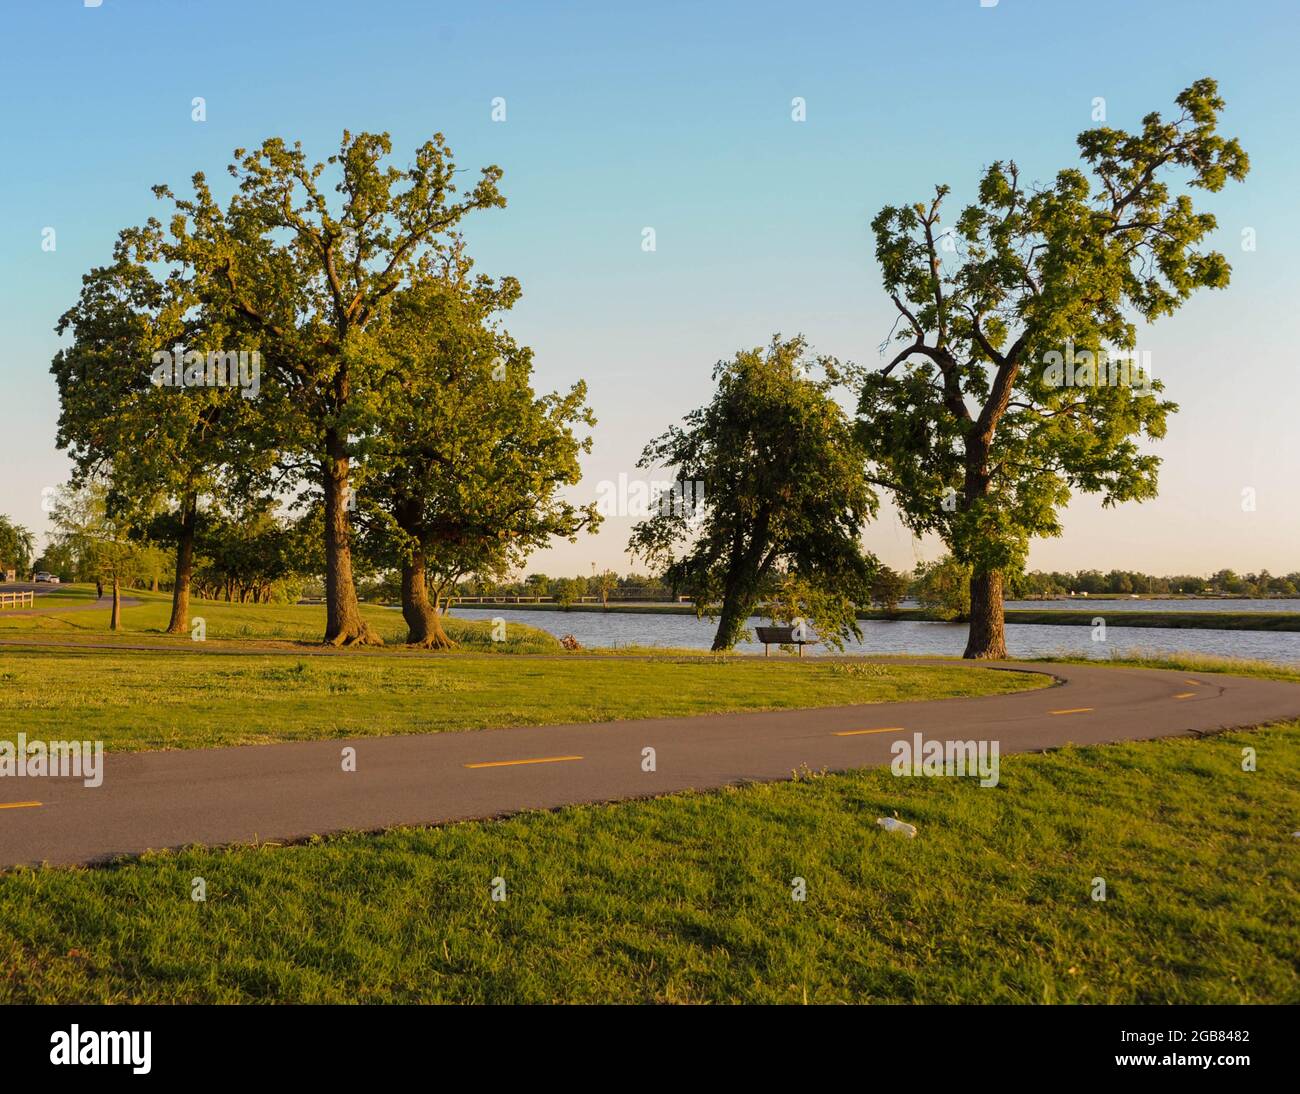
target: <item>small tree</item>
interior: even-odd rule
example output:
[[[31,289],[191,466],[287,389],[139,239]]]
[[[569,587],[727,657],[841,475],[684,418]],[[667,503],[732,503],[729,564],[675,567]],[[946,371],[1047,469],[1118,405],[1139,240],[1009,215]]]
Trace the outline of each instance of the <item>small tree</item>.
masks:
[[[65,489],[57,496],[51,518],[61,542],[79,556],[83,566],[100,587],[106,581],[111,584],[112,596],[110,631],[121,630],[121,588],[135,580],[139,570],[139,547],[133,540],[132,529],[128,521],[116,515],[111,495],[103,483],[94,483],[78,490]]]
[[[765,348],[745,350],[714,368],[717,390],[711,403],[688,414],[682,427],[674,426],[645,448],[639,467],[673,467],[680,482],[703,482],[706,502],[687,506],[674,497],[634,528],[630,548],[661,569],[674,589],[692,595],[701,618],[721,603],[713,650],[730,650],[740,638],[766,584],[781,574],[799,580],[805,597],[815,599],[821,617],[815,620],[820,636],[860,636],[852,608],[864,599],[874,562],[861,548],[862,527],[876,509],[876,499],[864,480],[864,456],[850,420],[832,396],[842,374],[830,357],[817,360],[824,378],[814,380],[802,337],[782,341],[778,336]]]
[[[1104,364],[1103,351],[1134,352],[1138,320],[1149,322],[1172,313],[1198,289],[1226,287],[1231,270],[1223,254],[1201,247],[1215,227],[1215,217],[1195,210],[1190,195],[1172,193],[1168,176],[1182,171],[1188,187],[1212,192],[1246,175],[1249,161],[1238,143],[1215,133],[1223,103],[1214,81],[1202,78],[1177,97],[1180,114],[1171,122],[1149,113],[1138,134],[1102,127],[1083,133],[1077,141],[1087,170],[1062,169],[1049,187],[1027,186],[1014,163],[995,162],[982,177],[976,201],[964,208],[950,231],[940,228],[940,212],[949,187],[938,186],[931,201],[884,208],[873,222],[884,285],[899,315],[901,351],[863,386],[860,410],[874,481],[891,489],[904,520],[916,534],[938,533],[958,560],[971,567],[971,622],[966,657],[1005,657],[1002,574],[1023,567],[1030,537],[1060,535],[1058,512],[1074,490],[1101,493],[1104,506],[1155,496],[1159,460],[1138,450],[1138,437],[1161,438],[1172,404],[1159,398],[1161,383]],[[1077,358],[1080,378],[1064,375],[1062,358]]]
[[[914,589],[918,603],[932,615],[945,620],[968,618],[971,608],[970,583],[970,566],[957,561],[950,555],[945,555],[931,564],[918,564],[915,573]]]
[[[15,523],[6,515],[0,514],[0,580],[3,580],[4,572],[12,565],[20,578],[30,571],[32,558],[35,548],[35,537],[26,527]]]
[[[895,612],[907,592],[908,584],[906,577],[882,563],[878,568],[870,586],[870,597],[872,602],[887,612]]]
[[[596,575],[594,586],[596,593],[600,597],[603,607],[608,608],[609,594],[617,588],[618,582],[617,576],[613,571],[605,570]]]

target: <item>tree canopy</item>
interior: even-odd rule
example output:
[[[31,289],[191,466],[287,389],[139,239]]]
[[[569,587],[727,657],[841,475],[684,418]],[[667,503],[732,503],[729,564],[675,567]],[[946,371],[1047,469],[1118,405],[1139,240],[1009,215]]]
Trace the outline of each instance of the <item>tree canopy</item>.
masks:
[[[783,340],[777,335],[768,346],[744,350],[714,367],[715,395],[710,403],[692,412],[645,448],[639,467],[674,469],[680,482],[703,483],[704,503],[693,488],[694,507],[670,500],[634,527],[630,548],[660,568],[675,590],[692,595],[701,616],[720,603],[714,650],[730,649],[741,637],[764,588],[778,578],[792,579],[820,634],[826,640],[858,634],[853,606],[866,600],[874,562],[860,545],[863,526],[876,510],[876,498],[864,478],[864,451],[848,416],[832,396],[844,376],[832,358],[810,359],[802,337]]]
[[[1014,162],[993,162],[980,181],[977,198],[962,210],[949,230],[939,226],[949,187],[939,185],[930,201],[884,208],[872,221],[884,286],[898,313],[900,350],[862,385],[859,435],[871,461],[873,481],[890,489],[904,520],[916,534],[938,533],[957,561],[972,567],[970,657],[1003,657],[1002,573],[1022,568],[1030,538],[1060,534],[1059,511],[1074,490],[1101,494],[1105,506],[1154,496],[1159,462],[1138,443],[1164,435],[1166,415],[1177,408],[1160,397],[1163,385],[1115,360],[1137,349],[1138,325],[1171,314],[1198,289],[1225,287],[1230,271],[1225,255],[1204,246],[1217,222],[1175,187],[1214,192],[1246,175],[1249,163],[1239,144],[1216,133],[1223,104],[1213,80],[1203,78],[1178,95],[1175,119],[1148,114],[1135,134],[1104,127],[1086,131],[1077,138],[1084,167],[1062,169],[1048,186],[1030,185]],[[1091,363],[1063,383],[1061,362],[1051,354]]]
[[[367,530],[367,551],[380,565],[396,565],[402,572],[402,602],[411,644],[442,648],[451,644],[439,622],[440,602],[445,591],[470,574],[499,576],[523,563],[529,553],[557,536],[571,539],[599,522],[593,506],[579,508],[557,493],[580,479],[579,454],[590,451],[591,437],[578,438],[574,430],[595,425],[582,382],[567,392],[537,396],[531,387],[532,351],[516,343],[497,321],[520,296],[518,281],[471,276],[471,264],[458,246],[446,256],[441,277],[400,292],[364,344],[375,374],[376,431],[368,450],[366,477],[358,508]]]

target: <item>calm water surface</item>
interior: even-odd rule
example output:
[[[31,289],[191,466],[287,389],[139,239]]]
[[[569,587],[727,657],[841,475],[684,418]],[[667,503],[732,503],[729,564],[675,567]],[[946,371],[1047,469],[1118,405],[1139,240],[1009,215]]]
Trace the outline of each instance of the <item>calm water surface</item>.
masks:
[[[1107,627],[1105,642],[1092,642],[1090,626],[1042,625],[1007,625],[1007,650],[1012,657],[1064,655],[1106,659],[1114,652],[1193,653],[1300,664],[1300,632],[1268,632]],[[710,647],[716,624],[687,615],[541,611],[457,606],[451,614],[465,618],[484,620],[500,617],[511,623],[523,623],[560,636],[571,633],[584,647],[613,648],[635,645],[703,649]],[[846,647],[845,653],[960,655],[966,643],[966,624],[897,621],[859,621],[864,641]],[[1095,601],[1099,605],[1137,604],[1221,605],[1220,610],[1247,610],[1242,606],[1270,601]],[[737,648],[743,652],[762,651],[761,643],[743,643]],[[1044,607],[1052,602],[1022,602],[1027,607]],[[767,622],[754,616],[749,621],[750,628]],[[819,647],[809,647],[804,655],[827,652]],[[1296,601],[1271,601],[1294,608]],[[1078,600],[1062,606],[1078,607]]]

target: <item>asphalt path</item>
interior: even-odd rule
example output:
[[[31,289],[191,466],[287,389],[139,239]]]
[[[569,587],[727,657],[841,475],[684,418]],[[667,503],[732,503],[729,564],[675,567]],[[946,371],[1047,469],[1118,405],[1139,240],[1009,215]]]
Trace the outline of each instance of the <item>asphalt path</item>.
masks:
[[[573,804],[622,800],[757,781],[784,780],[800,769],[838,771],[889,764],[893,742],[919,732],[926,739],[998,741],[1001,755],[1059,747],[1200,734],[1300,717],[1300,683],[1148,669],[1004,662],[971,670],[1015,669],[1052,675],[1058,686],[1009,695],[347,740],[331,740],[216,749],[104,755],[102,786],[86,788],[78,778],[0,777],[0,864],[88,864],[154,849],[255,842],[281,842],[346,830],[377,830],[396,825],[428,825]],[[345,771],[344,749],[355,749],[355,771]],[[655,749],[655,771],[643,769],[646,748]],[[1,739],[15,740],[17,728],[6,728]],[[952,666],[953,661],[909,661]]]
[[[32,608],[0,608],[0,618],[12,616],[29,616],[80,611],[101,610],[111,610],[112,602],[111,593],[96,600],[88,601],[80,599],[74,599],[56,592],[61,586],[45,583],[7,583],[0,586],[0,593],[19,592],[32,592],[36,595]],[[120,599],[121,608],[133,607],[143,603],[142,599],[123,595]]]

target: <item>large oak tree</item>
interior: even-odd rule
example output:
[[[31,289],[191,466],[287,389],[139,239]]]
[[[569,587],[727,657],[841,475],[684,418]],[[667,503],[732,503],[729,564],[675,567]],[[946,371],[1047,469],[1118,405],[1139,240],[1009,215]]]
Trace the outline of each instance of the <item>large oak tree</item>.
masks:
[[[864,384],[860,436],[872,460],[874,481],[889,488],[912,531],[940,535],[958,562],[971,566],[971,622],[966,657],[1004,658],[1002,576],[1023,566],[1030,538],[1060,534],[1059,511],[1074,490],[1101,494],[1104,505],[1155,496],[1159,461],[1138,446],[1142,436],[1160,438],[1173,405],[1159,397],[1160,382],[1148,385],[1121,369],[1095,369],[1086,382],[1061,383],[1047,356],[1135,350],[1139,325],[1173,313],[1197,289],[1227,286],[1231,268],[1223,255],[1203,245],[1216,226],[1214,216],[1197,210],[1185,189],[1215,191],[1247,174],[1248,159],[1238,143],[1215,132],[1223,104],[1213,80],[1203,78],[1177,96],[1177,117],[1148,114],[1134,134],[1102,126],[1077,138],[1084,169],[1063,169],[1048,186],[1029,185],[1015,163],[993,163],[983,175],[977,195],[946,233],[940,218],[948,187],[939,185],[930,201],[884,208],[872,222],[884,285],[899,315],[901,350]]]
[[[349,499],[353,464],[375,428],[376,405],[362,394],[376,389],[367,373],[373,363],[358,347],[359,336],[386,311],[397,292],[433,278],[448,234],[471,210],[503,206],[499,167],[487,166],[468,190],[459,194],[457,167],[441,133],[419,147],[408,167],[391,166],[389,135],[344,132],[338,152],[323,162],[310,163],[300,146],[273,137],[251,152],[237,148],[229,171],[238,188],[223,204],[200,172],[192,177],[192,197],[178,197],[165,185],[154,190],[175,206],[159,248],[164,259],[184,266],[198,304],[212,324],[220,323],[241,350],[260,350],[265,370],[262,387],[266,443],[280,450],[281,468],[318,492],[323,504],[327,621],[325,641],[337,645],[383,641],[360,617],[353,576]]]

